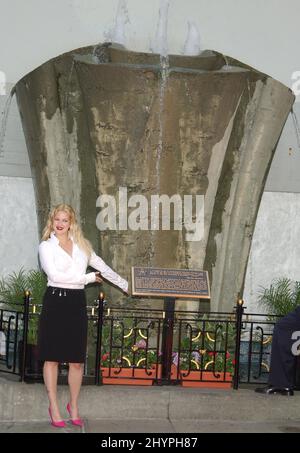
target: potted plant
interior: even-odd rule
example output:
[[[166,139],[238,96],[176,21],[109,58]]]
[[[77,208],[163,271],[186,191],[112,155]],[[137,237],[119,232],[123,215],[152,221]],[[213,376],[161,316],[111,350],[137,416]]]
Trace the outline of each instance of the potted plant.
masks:
[[[279,278],[274,280],[268,288],[261,287],[259,291],[258,302],[264,306],[270,315],[283,316],[296,309],[296,307],[300,305],[300,282],[289,279],[290,278]]]
[[[215,325],[216,323],[202,320],[200,324],[204,331],[196,329],[180,338],[180,345],[174,341],[174,349],[172,354],[171,379],[175,381],[179,380],[183,386],[193,386],[208,387],[212,386],[230,388],[234,370],[235,328],[235,322],[226,323],[227,330],[219,335],[220,327],[226,324]],[[142,328],[129,319],[114,319],[106,318],[102,328],[102,337],[101,360],[100,364],[102,375],[102,383],[108,384],[151,385],[161,379],[162,371],[162,355],[154,339],[154,346],[146,333],[152,329]]]
[[[12,312],[24,312],[24,294],[26,290],[30,291],[32,299],[32,303],[29,308],[29,315],[27,336],[26,363],[26,368],[29,374],[37,375],[41,373],[41,364],[37,359],[37,338],[39,314],[42,303],[43,297],[47,284],[47,280],[45,274],[38,270],[31,270],[25,271],[22,267],[20,270],[0,279],[0,298],[3,309]],[[19,335],[18,339],[19,365],[19,370],[22,370],[23,346],[23,337]]]
[[[102,328],[102,345],[101,360],[100,364],[103,384],[148,385],[152,385],[155,379],[160,378],[160,369],[158,366],[160,359],[155,348],[149,346],[147,337],[144,333],[143,327],[134,326],[131,319],[126,319],[122,320],[115,320],[111,323],[108,319]]]
[[[234,371],[235,361],[234,353],[235,347],[235,323],[230,322],[226,323],[203,319],[193,330],[189,329],[187,333],[181,340],[177,359],[182,386],[195,387],[207,387],[230,388]]]

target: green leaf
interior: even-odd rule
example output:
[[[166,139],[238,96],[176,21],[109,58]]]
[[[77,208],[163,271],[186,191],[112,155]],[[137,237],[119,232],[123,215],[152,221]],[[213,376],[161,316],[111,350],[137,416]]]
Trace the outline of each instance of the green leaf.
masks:
[[[285,278],[278,278],[272,282],[269,288],[261,287],[259,291],[258,300],[265,308],[269,314],[283,316],[287,314],[296,309],[296,308],[300,303],[300,282],[295,282],[288,278],[284,277]]]
[[[45,293],[47,285],[47,280],[46,276],[42,271],[33,269],[26,272],[24,268],[21,268],[18,272],[14,272],[0,279],[0,302],[4,304],[4,306],[17,311],[22,311],[24,306],[24,292],[28,289],[31,293],[32,299],[32,303],[39,305],[42,305],[44,293]],[[28,329],[28,343],[32,344],[36,344],[37,340],[38,320],[38,315],[30,313]],[[40,310],[36,310],[37,314]]]

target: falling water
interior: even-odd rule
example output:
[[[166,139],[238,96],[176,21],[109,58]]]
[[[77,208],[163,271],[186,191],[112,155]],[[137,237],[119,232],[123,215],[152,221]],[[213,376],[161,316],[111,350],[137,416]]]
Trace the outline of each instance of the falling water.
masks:
[[[164,127],[163,120],[164,107],[165,93],[168,80],[169,72],[169,60],[168,56],[161,56],[160,57],[161,75],[159,83],[159,135],[157,151],[156,169],[157,183],[157,187],[158,193],[160,186],[160,177],[159,172],[160,166],[160,162],[163,149],[163,131]]]
[[[110,42],[117,43],[123,45],[125,48],[126,42],[126,24],[130,23],[127,5],[127,0],[119,0],[117,10],[114,26],[109,29],[108,31],[104,32],[104,42]]]
[[[107,52],[107,48],[113,43],[121,44],[126,48],[126,24],[130,23],[127,5],[127,0],[119,0],[115,19],[114,26],[110,28],[104,32],[104,42],[95,45],[92,53],[92,61],[97,64],[106,63],[109,61]]]
[[[7,125],[8,118],[11,105],[13,97],[15,93],[15,88],[13,88],[10,92],[5,103],[4,109],[2,113],[1,123],[0,132],[0,158],[4,158],[4,147],[5,137]]]
[[[163,149],[163,115],[165,92],[169,74],[168,39],[167,41],[168,18],[169,0],[161,0],[160,4],[159,17],[154,44],[151,49],[154,52],[160,54],[160,60],[161,74],[159,82],[159,134],[157,150],[156,169],[156,175],[157,183],[156,185],[157,193],[159,193],[160,183],[160,162]]]
[[[73,59],[70,70],[67,80],[66,88],[65,89],[64,104],[64,108],[67,109],[68,107],[69,102],[70,88],[71,80],[75,63],[75,60]]]
[[[163,119],[165,95],[169,74],[168,39],[167,41],[168,19],[169,0],[161,0],[160,3],[159,17],[157,26],[156,35],[152,46],[151,47],[151,51],[160,55],[160,68],[159,91],[159,98],[158,119],[159,131],[157,149],[157,154],[155,172],[155,186],[156,194],[160,194],[160,172],[161,160],[163,149],[163,132],[164,128]],[[153,235],[154,231],[159,229],[159,225],[157,222],[157,218],[159,223],[159,217],[158,206],[155,206],[154,211],[154,217],[155,221],[152,220],[151,225],[151,238],[150,265],[152,256],[154,256],[154,246]]]
[[[150,50],[155,53],[157,53],[164,57],[168,57],[168,41],[167,37],[168,23],[168,12],[170,0],[160,0],[160,4],[159,17],[156,32],[155,38]]]
[[[188,31],[186,40],[184,46],[183,53],[184,55],[193,56],[198,55],[201,53],[200,40],[200,34],[197,26],[194,22],[188,21]]]
[[[169,0],[161,0],[160,4],[159,17],[155,39],[154,44],[152,47],[152,51],[160,54],[160,60],[161,74],[159,82],[159,115],[158,119],[159,123],[159,133],[157,150],[156,169],[156,188],[158,195],[160,190],[160,164],[163,147],[163,131],[164,127],[163,120],[164,103],[166,87],[168,79],[169,71],[168,42],[167,38],[168,18]]]
[[[300,128],[297,116],[293,109],[291,110],[291,114],[293,122],[293,123],[295,130],[297,142],[297,145],[300,151]]]
[[[130,22],[129,17],[126,0],[119,0],[114,30],[113,32],[112,41],[113,42],[124,45],[125,47],[126,41],[126,34],[125,32],[126,24]]]

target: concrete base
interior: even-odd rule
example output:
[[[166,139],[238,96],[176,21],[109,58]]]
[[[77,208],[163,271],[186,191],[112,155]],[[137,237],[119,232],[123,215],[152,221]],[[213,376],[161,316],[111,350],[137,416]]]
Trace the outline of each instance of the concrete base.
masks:
[[[161,433],[165,434],[170,433],[300,433],[300,426],[299,422],[292,421],[288,422],[276,421],[270,422],[222,421],[214,422],[216,421],[194,420],[180,420],[172,421],[158,419],[154,420],[139,419],[135,420],[120,420],[116,419],[110,420],[93,420],[87,419],[82,429],[74,427],[70,424],[64,429],[59,429],[52,427],[48,422],[0,422],[0,433],[98,433],[106,434],[106,439],[110,434],[119,433]]]
[[[296,392],[293,397],[275,395],[269,396],[255,394],[254,389],[226,390],[198,389],[173,386],[169,387],[107,386],[86,386],[82,388],[80,400],[80,412],[86,423],[82,430],[71,425],[60,432],[300,432],[300,415],[299,411],[300,393]],[[47,410],[48,404],[45,388],[42,384],[26,384],[13,382],[0,378],[0,432],[58,432],[49,423]],[[59,386],[59,398],[62,416],[67,418],[65,407],[68,400],[68,386]]]

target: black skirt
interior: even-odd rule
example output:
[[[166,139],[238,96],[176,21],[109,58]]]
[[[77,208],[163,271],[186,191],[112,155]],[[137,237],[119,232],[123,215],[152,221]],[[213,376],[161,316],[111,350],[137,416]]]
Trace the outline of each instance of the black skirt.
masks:
[[[38,343],[38,348],[39,360],[46,361],[81,363],[85,362],[87,343],[87,325],[88,327],[85,291],[82,289],[68,289],[48,287],[44,296],[42,309],[39,320]]]

